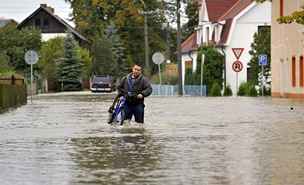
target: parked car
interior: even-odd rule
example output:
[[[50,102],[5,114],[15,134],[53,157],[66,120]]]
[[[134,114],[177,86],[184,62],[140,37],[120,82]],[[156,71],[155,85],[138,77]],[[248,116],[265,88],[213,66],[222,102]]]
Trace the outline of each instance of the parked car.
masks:
[[[111,92],[115,90],[115,87],[113,79],[111,76],[108,76],[96,75],[92,77],[90,83],[90,90],[93,92]]]

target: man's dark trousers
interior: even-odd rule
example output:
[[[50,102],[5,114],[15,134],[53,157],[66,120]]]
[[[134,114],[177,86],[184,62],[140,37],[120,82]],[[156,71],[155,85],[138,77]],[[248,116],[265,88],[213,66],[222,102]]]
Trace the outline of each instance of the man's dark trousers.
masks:
[[[131,120],[133,115],[134,115],[135,119],[136,122],[139,123],[144,123],[144,109],[145,105],[143,103],[137,104],[133,104],[135,105],[127,103],[125,105],[125,119],[127,120]]]

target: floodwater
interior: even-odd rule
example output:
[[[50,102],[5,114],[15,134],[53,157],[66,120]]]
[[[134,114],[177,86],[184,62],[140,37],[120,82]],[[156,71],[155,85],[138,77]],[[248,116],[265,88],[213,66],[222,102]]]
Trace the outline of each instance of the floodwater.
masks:
[[[0,185],[7,185],[136,185],[270,185],[304,185],[304,102],[280,99],[262,98],[235,98],[165,97],[151,97],[146,100],[146,114],[144,127],[133,123],[123,126],[111,126],[106,123],[107,117],[107,109],[111,103],[111,98],[115,95],[93,94],[71,94],[51,95],[35,97],[33,103],[0,115]]]

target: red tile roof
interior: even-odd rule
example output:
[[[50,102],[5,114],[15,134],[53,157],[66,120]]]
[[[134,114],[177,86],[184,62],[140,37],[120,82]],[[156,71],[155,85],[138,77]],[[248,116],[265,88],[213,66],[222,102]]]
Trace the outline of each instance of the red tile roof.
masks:
[[[227,41],[231,30],[233,20],[235,16],[236,16],[253,2],[253,0],[205,0],[208,12],[209,20],[211,22],[215,22],[226,21],[226,22],[223,28],[220,40],[218,44],[222,45],[226,44]],[[197,49],[198,47],[196,43],[196,36],[197,38],[196,32],[195,32],[185,40],[182,44],[182,52],[188,52]]]
[[[197,33],[196,31],[188,37],[182,44],[181,46],[182,48],[182,53],[186,53],[190,51],[194,50],[198,48],[197,41],[196,43],[197,39]]]
[[[217,22],[219,18],[227,12],[238,0],[206,0],[206,3],[209,17],[209,21],[213,22]]]
[[[224,20],[230,19],[235,17],[236,16],[242,11],[250,5],[253,1],[254,0],[240,0],[232,6],[228,11],[219,18],[219,21]]]

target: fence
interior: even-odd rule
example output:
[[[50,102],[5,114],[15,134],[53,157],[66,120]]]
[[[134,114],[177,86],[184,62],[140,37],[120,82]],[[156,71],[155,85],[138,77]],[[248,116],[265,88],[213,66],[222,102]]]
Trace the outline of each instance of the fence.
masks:
[[[178,94],[178,85],[162,85],[152,84],[152,88],[153,90],[152,95],[155,96],[177,96]],[[183,94],[186,96],[206,96],[207,92],[207,88],[204,84],[204,86],[196,85],[185,85],[184,87]]]
[[[26,86],[25,86],[24,82],[24,78],[23,78],[19,76],[11,75],[13,76],[4,76],[0,77],[0,113],[11,108],[26,104],[27,100]]]

